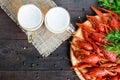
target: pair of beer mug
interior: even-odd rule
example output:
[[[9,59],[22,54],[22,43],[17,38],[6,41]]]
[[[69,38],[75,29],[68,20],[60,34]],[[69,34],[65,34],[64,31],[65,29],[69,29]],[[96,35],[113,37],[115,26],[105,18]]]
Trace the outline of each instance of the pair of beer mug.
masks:
[[[45,18],[43,15],[40,9],[36,6],[32,4],[26,4],[28,5],[24,5],[21,7],[20,8],[18,12],[18,16],[17,14],[18,21],[22,29],[28,32],[28,42],[31,43],[32,41],[32,37],[33,39],[32,33],[34,33],[34,31],[41,27],[43,23],[43,21],[45,25],[48,30],[54,33],[61,33],[65,31],[73,32],[75,30],[73,29],[69,26],[70,24],[70,16],[67,10],[61,7],[56,7],[52,8],[46,13]]]

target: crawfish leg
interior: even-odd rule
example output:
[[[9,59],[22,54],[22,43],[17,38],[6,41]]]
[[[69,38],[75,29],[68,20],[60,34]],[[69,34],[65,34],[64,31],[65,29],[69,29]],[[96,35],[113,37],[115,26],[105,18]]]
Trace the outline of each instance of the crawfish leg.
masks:
[[[118,20],[118,16],[115,12],[108,10],[104,8],[100,8],[100,10],[102,10],[115,16],[116,20]]]
[[[107,24],[107,20],[105,16],[104,16],[102,12],[95,8],[96,7],[91,6],[92,10],[93,10],[100,16],[103,21],[103,23]]]

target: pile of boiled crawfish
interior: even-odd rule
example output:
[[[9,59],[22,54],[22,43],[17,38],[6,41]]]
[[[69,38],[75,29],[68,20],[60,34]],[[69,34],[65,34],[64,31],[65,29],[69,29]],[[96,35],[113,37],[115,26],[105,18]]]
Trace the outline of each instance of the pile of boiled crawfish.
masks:
[[[91,5],[91,9],[101,18],[99,19],[94,16],[88,16],[87,14],[87,20],[91,23],[92,27],[87,25],[83,23],[76,23],[76,24],[80,30],[81,28],[83,38],[79,37],[81,36],[75,36],[74,34],[73,38],[76,40],[70,43],[74,47],[71,47],[73,53],[75,57],[79,63],[71,67],[73,69],[77,68],[82,75],[85,79],[86,80],[120,80],[120,66],[119,61],[118,63],[119,57],[113,52],[107,52],[109,51],[105,50],[104,45],[111,45],[109,41],[104,39],[110,32],[111,31],[113,31],[120,30],[120,22],[117,14],[109,10],[107,10],[103,8],[99,8],[100,10],[92,6]],[[104,15],[101,11],[104,11],[105,13]],[[83,69],[87,70],[83,72],[82,71]]]

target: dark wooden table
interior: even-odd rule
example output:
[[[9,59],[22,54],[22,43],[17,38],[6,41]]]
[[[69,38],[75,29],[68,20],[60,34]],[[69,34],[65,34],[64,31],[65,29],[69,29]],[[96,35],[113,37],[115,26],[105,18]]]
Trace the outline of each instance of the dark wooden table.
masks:
[[[0,80],[79,80],[74,71],[70,70],[70,65],[71,67],[69,48],[70,46],[69,41],[70,39],[67,40],[58,48],[48,57],[46,58],[42,58],[32,44],[28,44],[27,42],[27,38],[26,36],[18,27],[5,13],[1,8],[0,10]],[[65,8],[70,12],[71,18],[71,22],[74,24],[76,21],[79,22],[82,20],[84,23],[85,19],[85,15],[93,15],[96,13],[93,13],[91,9],[88,7],[91,5],[97,6],[97,1],[95,0],[54,0],[58,6],[61,6]],[[81,20],[77,17],[81,16]]]

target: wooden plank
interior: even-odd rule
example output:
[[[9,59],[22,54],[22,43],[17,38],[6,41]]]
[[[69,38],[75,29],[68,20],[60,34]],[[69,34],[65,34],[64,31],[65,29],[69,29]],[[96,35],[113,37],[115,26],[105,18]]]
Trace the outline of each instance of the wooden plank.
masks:
[[[61,6],[67,9],[69,12],[71,16],[72,20],[78,18],[79,16],[83,17],[81,18],[84,19],[83,16],[84,18],[87,13],[87,15],[90,14],[90,15],[93,14],[92,10],[90,9],[90,5],[94,5],[94,6],[98,7],[98,5],[97,1],[93,0],[54,0],[58,6]]]
[[[0,40],[0,70],[34,70],[32,69],[37,70],[52,70],[56,69],[57,70],[70,70],[70,66],[71,64],[69,60],[69,42],[67,41],[62,44],[57,50],[53,52],[51,56],[48,57],[43,59],[36,50],[32,44],[28,44],[27,41],[28,40]]]
[[[26,35],[25,35],[21,29],[9,18],[1,8],[0,9],[0,39],[27,39]]]
[[[74,72],[70,71],[0,71],[0,80],[79,80],[75,74],[74,76]]]
[[[25,56],[28,56],[33,53],[34,51],[34,53],[37,52],[35,48],[30,44],[27,43],[27,40],[22,40],[24,41],[20,40],[1,40],[0,43],[0,66],[4,66],[2,67],[8,66],[9,68],[9,66],[17,63],[21,61],[25,60]],[[32,53],[30,53],[31,51]]]
[[[27,70],[36,70],[34,71],[39,70],[49,70],[47,71],[52,70],[60,70],[58,71],[66,70],[70,70],[70,65],[72,64],[68,61],[64,59],[59,57],[55,58],[50,58],[42,59],[32,58],[29,56],[30,57],[25,57],[26,60],[19,60],[19,61],[15,59],[10,59],[3,61],[5,60],[1,60],[0,62],[1,62],[0,66],[1,64],[0,69],[0,71],[9,70],[17,70],[15,71],[20,70],[18,71],[22,70],[26,71]],[[11,63],[8,63],[9,61]],[[17,61],[12,61],[15,60]],[[6,62],[7,60],[8,62]]]
[[[12,50],[16,52],[14,53],[20,53],[26,55],[23,53],[29,53],[30,55],[30,51],[32,53],[37,53],[38,55],[36,56],[40,57],[39,56],[38,52],[36,50],[33,45],[28,43],[27,40],[0,40],[0,52],[1,54],[12,53],[9,51],[13,51]],[[70,44],[69,41],[64,41],[66,42],[62,42],[64,43],[54,51],[53,54],[52,53],[50,57],[58,57],[56,56],[62,57],[69,56],[69,54],[68,55],[67,53],[69,53],[69,49]],[[66,53],[66,54],[59,54],[62,53],[63,53],[64,50],[64,53]],[[27,52],[24,52],[25,51]]]

